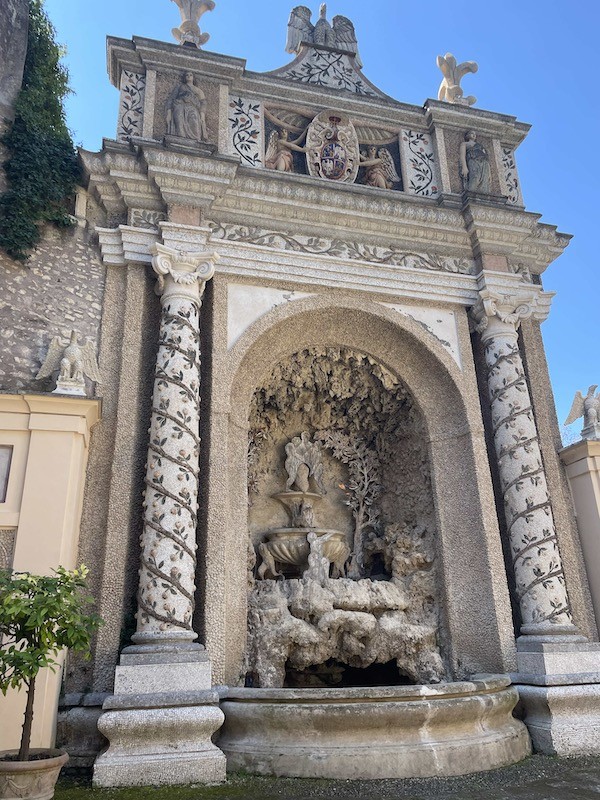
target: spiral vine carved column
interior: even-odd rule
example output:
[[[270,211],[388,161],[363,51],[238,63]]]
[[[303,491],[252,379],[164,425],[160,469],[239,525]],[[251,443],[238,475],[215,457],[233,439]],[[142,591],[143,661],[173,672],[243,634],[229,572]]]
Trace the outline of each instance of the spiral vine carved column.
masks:
[[[217,255],[211,252],[186,253],[158,244],[153,248],[153,267],[158,277],[156,291],[161,297],[161,315],[158,353],[156,364],[145,484],[144,525],[141,537],[141,558],[137,621],[137,632],[133,638],[137,645],[168,645],[189,646],[197,638],[192,628],[195,585],[199,441],[200,382],[199,312],[206,282],[212,278]]]
[[[522,618],[521,634],[541,637],[579,633],[573,623],[539,441],[529,390],[518,345],[518,329],[522,320],[531,317],[543,321],[548,315],[551,295],[541,292],[507,296],[484,289],[473,311],[477,329],[484,344],[495,448],[498,462],[515,577]]]

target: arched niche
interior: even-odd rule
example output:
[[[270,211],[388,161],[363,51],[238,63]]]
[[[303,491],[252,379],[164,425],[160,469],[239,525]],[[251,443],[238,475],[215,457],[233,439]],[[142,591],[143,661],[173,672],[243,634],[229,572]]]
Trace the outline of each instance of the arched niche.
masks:
[[[504,672],[512,667],[514,640],[507,589],[477,393],[472,372],[466,376],[435,338],[417,323],[375,303],[338,296],[301,299],[273,310],[252,325],[223,359],[213,386],[210,446],[211,473],[208,490],[205,582],[203,618],[205,637],[219,680],[239,684],[245,671],[248,589],[248,444],[249,414],[254,394],[276,367],[300,351],[315,348],[346,348],[370,357],[402,381],[423,421],[423,432],[429,453],[440,589],[440,612],[447,635],[445,653],[451,677],[458,678],[478,672]]]

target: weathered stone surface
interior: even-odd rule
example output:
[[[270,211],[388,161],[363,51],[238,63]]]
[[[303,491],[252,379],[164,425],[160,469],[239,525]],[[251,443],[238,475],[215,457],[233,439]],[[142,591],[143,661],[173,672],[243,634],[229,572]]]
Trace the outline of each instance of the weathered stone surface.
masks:
[[[262,690],[242,689],[227,690],[222,697],[225,722],[219,742],[228,759],[228,769],[283,776],[322,778],[369,779],[458,775],[502,766],[519,761],[530,754],[530,741],[525,726],[511,715],[519,696],[504,677],[489,677],[471,682],[428,686],[345,689]]]
[[[28,20],[29,0],[4,0],[0,7],[0,50],[2,57],[0,64],[0,131],[4,122],[12,120],[13,115],[13,105],[21,86],[27,48]]]
[[[96,247],[84,240],[78,228],[61,233],[48,228],[26,266],[13,261],[0,251],[0,333],[2,345],[0,349],[0,389],[11,391],[19,390],[50,391],[54,388],[52,380],[36,381],[35,377],[45,359],[50,342],[56,334],[68,340],[74,328],[84,340],[87,336],[94,342],[98,342],[105,280],[105,268],[100,261]]]

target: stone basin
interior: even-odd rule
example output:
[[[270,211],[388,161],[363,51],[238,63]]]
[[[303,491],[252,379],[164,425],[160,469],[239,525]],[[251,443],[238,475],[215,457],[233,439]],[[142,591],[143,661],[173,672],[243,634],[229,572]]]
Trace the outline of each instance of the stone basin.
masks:
[[[327,536],[327,540],[323,544],[323,554],[332,564],[341,559],[342,563],[347,557],[349,552],[347,544],[347,537],[342,531],[306,528],[282,528],[270,531],[267,537],[266,545],[276,561],[294,566],[306,566],[310,549],[307,537],[312,531],[320,537]]]
[[[255,774],[294,777],[340,779],[382,779],[460,775],[503,767],[520,761],[532,753],[530,739],[525,725],[511,716],[519,695],[507,676],[482,676],[470,681],[417,686],[323,689],[265,689],[225,688],[221,694],[221,706],[226,719],[217,745],[226,753],[228,770],[244,770]]]

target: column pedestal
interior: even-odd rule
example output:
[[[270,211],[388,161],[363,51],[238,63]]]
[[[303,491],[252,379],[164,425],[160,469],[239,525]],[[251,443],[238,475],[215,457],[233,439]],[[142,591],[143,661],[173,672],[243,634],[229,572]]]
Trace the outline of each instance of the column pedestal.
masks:
[[[585,755],[589,754],[600,755],[600,644],[585,642],[539,642],[526,641],[517,643],[518,650],[517,655],[518,673],[510,677],[518,690],[525,713],[525,720],[536,752],[564,756]]]
[[[200,349],[199,312],[205,283],[214,273],[215,253],[204,252],[187,253],[161,245],[154,245],[153,260],[162,307],[149,436],[138,598],[137,631],[133,638],[134,645],[124,650],[115,675],[114,695],[106,699],[98,727],[111,745],[97,760],[94,769],[94,786],[103,787],[217,783],[225,780],[225,756],[210,740],[224,722],[217,693],[211,690],[212,678],[209,657],[192,628],[195,586],[198,495],[200,396]]]

